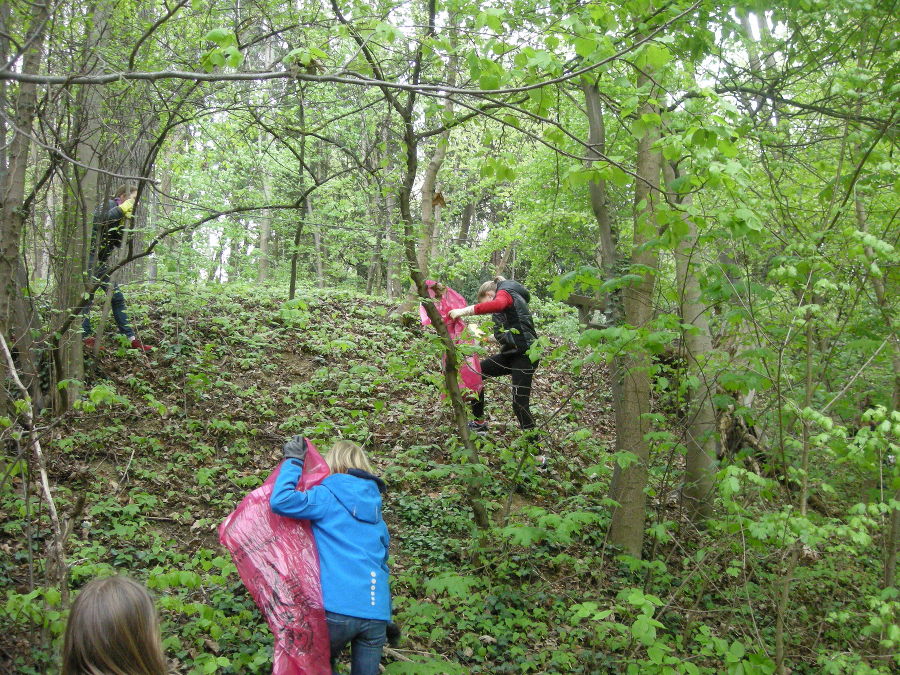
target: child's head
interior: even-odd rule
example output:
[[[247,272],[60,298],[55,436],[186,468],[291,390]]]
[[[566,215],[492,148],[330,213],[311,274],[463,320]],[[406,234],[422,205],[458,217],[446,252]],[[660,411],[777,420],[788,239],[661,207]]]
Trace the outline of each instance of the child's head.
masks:
[[[130,183],[126,183],[119,186],[116,191],[114,197],[124,200],[133,195],[138,191],[134,184]]]
[[[114,576],[90,581],[80,593],[72,606],[66,630],[62,657],[62,675],[165,675],[168,671],[161,643],[158,618],[152,598],[144,586],[128,577]]]
[[[493,279],[482,283],[478,291],[477,298],[478,302],[482,302],[492,300],[495,296],[498,284],[506,279],[502,276],[498,276]]]
[[[375,473],[363,449],[355,443],[345,440],[341,440],[334,444],[328,453],[325,459],[332,473],[347,473],[349,469],[357,469],[365,471],[369,473]]]

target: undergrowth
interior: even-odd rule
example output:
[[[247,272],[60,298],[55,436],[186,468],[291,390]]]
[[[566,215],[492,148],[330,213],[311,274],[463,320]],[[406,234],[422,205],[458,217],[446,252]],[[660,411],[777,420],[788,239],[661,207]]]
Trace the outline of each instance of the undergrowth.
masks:
[[[392,536],[392,591],[404,642],[387,656],[387,673],[774,673],[775,599],[782,585],[792,515],[776,485],[735,464],[722,468],[717,519],[706,532],[691,531],[672,499],[671,462],[681,462],[661,429],[651,477],[651,519],[644,561],[617,555],[604,541],[613,503],[606,496],[616,460],[607,370],[570,341],[574,322],[560,306],[542,302],[536,318],[547,339],[532,399],[545,438],[537,451],[519,442],[505,381],[488,383],[491,435],[477,440],[484,465],[473,467],[459,445],[446,404],[440,399],[438,346],[430,332],[389,320],[386,303],[345,292],[303,290],[297,300],[284,302],[279,289],[228,286],[193,289],[190,296],[166,289],[147,289],[132,309],[143,340],[158,347],[148,358],[112,344],[95,363],[80,408],[44,433],[56,501],[70,524],[67,553],[72,592],[96,576],[124,572],[144,581],[157,597],[167,655],[178,673],[265,673],[271,670],[272,637],[215,534],[227,514],[277,466],[284,437],[303,432],[324,449],[339,436],[363,443],[390,486],[384,510]],[[887,673],[896,665],[898,598],[879,590],[874,514],[863,510],[841,530],[829,516],[818,517],[818,532],[808,534],[792,585],[788,644],[795,673]],[[0,581],[2,585],[0,663],[9,673],[55,673],[65,617],[59,590],[45,586],[42,561],[50,530],[45,509],[12,456],[0,500]],[[497,525],[487,532],[476,529],[466,499],[466,480],[477,485]],[[832,510],[846,515],[854,507],[836,497]],[[524,453],[523,472],[511,482]]]

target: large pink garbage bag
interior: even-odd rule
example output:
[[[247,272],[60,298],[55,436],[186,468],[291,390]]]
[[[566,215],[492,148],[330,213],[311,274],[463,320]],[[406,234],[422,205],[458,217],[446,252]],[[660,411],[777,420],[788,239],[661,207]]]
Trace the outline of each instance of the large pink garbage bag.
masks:
[[[240,577],[265,617],[274,636],[273,675],[331,675],[328,631],[322,601],[318,555],[310,523],[277,515],[270,510],[269,501],[280,465],[260,487],[249,493],[219,527],[219,541],[230,553]],[[316,485],[329,475],[328,466],[312,444],[307,440],[308,451],[298,488],[307,489]]]
[[[462,308],[467,306],[465,299],[458,292],[446,286],[446,289],[440,301],[436,302],[435,306],[448,329],[450,336],[457,344],[461,343],[460,337],[466,326],[465,322],[461,319],[450,319],[449,314],[450,310]],[[461,388],[476,396],[483,389],[480,361],[477,355],[473,354],[467,357],[460,367]],[[430,325],[431,322],[424,307],[420,305],[420,317],[422,325]],[[434,286],[436,281],[428,280],[426,284],[430,297],[435,298]],[[445,365],[446,358],[445,356],[441,367]],[[471,344],[471,340],[465,341]]]

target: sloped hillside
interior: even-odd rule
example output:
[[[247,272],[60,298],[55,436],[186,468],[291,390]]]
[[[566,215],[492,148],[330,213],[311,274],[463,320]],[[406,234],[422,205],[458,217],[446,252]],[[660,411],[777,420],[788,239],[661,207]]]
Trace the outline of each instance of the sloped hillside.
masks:
[[[347,438],[363,443],[390,485],[385,508],[393,539],[391,552],[395,609],[406,638],[398,650],[390,651],[391,670],[413,672],[407,660],[432,663],[414,672],[508,672],[510,655],[533,672],[594,672],[595,659],[581,631],[563,620],[595,583],[605,516],[602,484],[586,469],[603,461],[612,428],[604,366],[589,364],[574,378],[568,371],[579,350],[552,335],[536,381],[535,412],[547,435],[539,450],[523,448],[510,407],[508,380],[488,384],[490,435],[478,441],[486,468],[473,474],[496,519],[509,507],[511,526],[486,537],[476,533],[463,494],[473,471],[461,455],[446,403],[441,400],[438,349],[430,331],[386,320],[388,305],[346,293],[304,291],[298,300],[285,304],[277,291],[228,287],[182,293],[168,289],[146,292],[132,312],[144,341],[158,347],[148,357],[121,348],[109,336],[87,387],[91,394],[82,409],[47,433],[55,495],[71,526],[67,552],[73,589],[99,574],[120,570],[145,581],[157,595],[163,613],[165,644],[177,672],[263,673],[270,669],[272,637],[216,539],[216,525],[277,466],[284,437],[304,432],[325,450],[332,439]],[[44,545],[45,515],[35,494],[25,510],[20,477],[11,478],[12,495],[5,493],[0,545],[7,551],[1,581],[16,591],[6,605],[14,630],[0,638],[1,654],[15,673],[54,673],[56,645],[64,623],[55,591],[40,591],[42,572],[28,561]],[[548,307],[542,321],[559,320],[563,311]],[[526,458],[515,484],[511,482],[524,452]]]

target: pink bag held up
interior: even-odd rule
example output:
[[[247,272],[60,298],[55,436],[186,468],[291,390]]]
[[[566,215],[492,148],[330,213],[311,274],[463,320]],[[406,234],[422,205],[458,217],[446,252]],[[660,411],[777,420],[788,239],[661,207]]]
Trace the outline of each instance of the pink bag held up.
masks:
[[[449,312],[454,309],[459,309],[467,306],[465,299],[458,292],[446,286],[441,299],[434,304],[444,322],[452,339],[458,344],[462,344],[460,337],[466,326],[465,322],[461,319],[450,319]],[[460,366],[460,372],[461,388],[470,392],[470,396],[477,396],[483,387],[483,382],[481,372],[480,361],[477,355],[473,354],[468,356]],[[424,307],[420,305],[420,317],[422,325],[430,325],[431,322]],[[438,282],[429,280],[425,282],[430,296],[435,297],[434,285]],[[441,366],[445,367],[445,356]],[[464,342],[471,344],[471,339]],[[463,391],[464,396],[467,391]]]
[[[280,470],[280,465],[260,487],[249,493],[219,527],[219,541],[230,553],[240,577],[265,617],[274,636],[273,675],[331,675],[328,630],[322,601],[318,555],[310,523],[277,515],[271,511],[269,504],[273,484]],[[330,473],[327,464],[312,444],[307,440],[308,451],[298,489],[308,489],[320,483]]]

